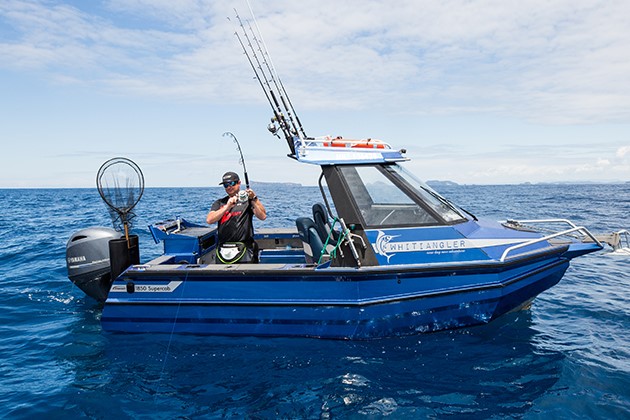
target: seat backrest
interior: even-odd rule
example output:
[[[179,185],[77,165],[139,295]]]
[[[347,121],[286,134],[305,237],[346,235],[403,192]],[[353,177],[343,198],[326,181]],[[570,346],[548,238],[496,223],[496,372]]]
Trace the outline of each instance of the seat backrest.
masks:
[[[318,262],[323,248],[323,243],[317,230],[314,222],[311,218],[305,217],[296,218],[296,226],[300,237],[302,241],[307,262]]]
[[[325,241],[330,230],[326,228],[328,224],[328,217],[325,210],[324,206],[320,203],[315,203],[312,207],[313,220],[315,224],[315,227],[323,242]]]
[[[326,210],[323,204],[317,203],[312,206],[313,218],[315,225],[315,227],[322,241],[322,243],[326,243],[331,230],[331,227]],[[338,236],[334,231],[332,236],[328,242],[329,245],[336,245]]]

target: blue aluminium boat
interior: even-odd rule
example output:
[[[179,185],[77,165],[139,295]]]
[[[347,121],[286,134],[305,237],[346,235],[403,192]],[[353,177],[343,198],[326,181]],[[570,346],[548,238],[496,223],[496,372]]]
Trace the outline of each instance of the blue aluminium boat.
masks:
[[[108,263],[110,255],[87,257],[89,245],[121,235],[101,228],[73,235],[68,246],[68,268],[71,279],[96,299],[105,300],[101,322],[105,331],[267,336],[300,336],[346,339],[366,339],[458,328],[487,323],[508,312],[526,307],[537,295],[559,282],[573,258],[602,249],[601,243],[585,228],[562,219],[497,222],[482,221],[451,203],[404,169],[405,152],[380,141],[307,136],[274,69],[266,63],[267,54],[253,34],[243,46],[274,113],[269,129],[274,134],[281,130],[290,149],[290,157],[300,162],[320,166],[321,203],[313,203],[313,212],[297,219],[294,227],[258,231],[255,236],[260,249],[260,263],[226,265],[210,263],[217,244],[217,228],[193,224],[182,219],[156,223],[149,227],[156,242],[163,242],[164,255],[143,264],[133,264],[112,280],[108,279],[109,267],[96,267]],[[552,232],[537,228],[551,225],[557,228]]]
[[[216,229],[179,220],[157,223],[149,227],[156,241],[164,243],[164,255],[144,264],[131,266],[113,282],[103,309],[102,327],[109,331],[219,334],[224,335],[293,336],[359,339],[434,331],[486,323],[509,311],[528,305],[535,296],[554,285],[561,279],[572,258],[601,249],[601,244],[584,228],[559,220],[568,228],[545,236],[530,229],[536,221],[496,223],[478,220],[450,203],[402,168],[403,154],[380,142],[381,149],[354,148],[359,143],[345,142],[343,147],[327,146],[328,139],[301,139],[295,138],[296,159],[321,165],[320,187],[328,189],[336,210],[335,214],[330,206],[314,203],[314,214],[296,219],[296,228],[259,231],[256,236],[260,249],[260,264],[206,264],[217,244]],[[585,242],[567,235],[580,235],[592,241]]]

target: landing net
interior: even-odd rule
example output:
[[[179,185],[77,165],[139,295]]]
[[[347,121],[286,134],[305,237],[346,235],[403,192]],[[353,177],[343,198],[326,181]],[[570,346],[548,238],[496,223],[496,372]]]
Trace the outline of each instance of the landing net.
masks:
[[[139,167],[132,161],[126,158],[118,157],[107,161],[102,165],[97,174],[96,182],[99,193],[105,203],[107,204],[114,227],[120,231],[127,230],[131,225],[131,221],[135,216],[132,210],[140,200],[144,190],[144,177]]]

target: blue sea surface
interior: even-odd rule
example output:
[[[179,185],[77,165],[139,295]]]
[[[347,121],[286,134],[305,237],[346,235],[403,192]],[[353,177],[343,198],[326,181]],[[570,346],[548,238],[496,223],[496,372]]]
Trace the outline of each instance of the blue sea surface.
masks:
[[[102,307],[79,290],[66,278],[65,247],[70,234],[89,226],[112,226],[106,209],[95,189],[0,189],[0,417],[13,418],[318,418],[630,418],[630,256],[604,251],[574,260],[561,283],[537,297],[530,309],[509,314],[485,326],[411,336],[365,341],[345,341],[291,338],[244,338],[157,334],[112,334],[103,332],[99,322]],[[599,234],[630,227],[630,184],[598,185],[444,186],[438,191],[481,218],[497,219],[567,218]],[[214,188],[148,188],[137,209],[132,232],[140,236],[141,259],[145,261],[161,254],[146,228],[150,223],[177,216],[202,224],[212,201],[224,192]],[[263,186],[256,190],[268,209],[268,221],[255,223],[257,227],[293,227],[295,217],[309,215],[312,202],[321,201],[318,187]]]

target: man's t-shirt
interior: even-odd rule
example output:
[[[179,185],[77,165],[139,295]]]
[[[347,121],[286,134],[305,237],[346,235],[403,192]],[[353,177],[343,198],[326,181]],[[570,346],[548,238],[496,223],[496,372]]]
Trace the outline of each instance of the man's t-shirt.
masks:
[[[218,223],[218,231],[219,243],[232,242],[243,242],[250,245],[253,240],[253,210],[250,204],[249,200],[242,202],[238,201],[230,210],[225,213]],[[211,211],[216,211],[228,203],[229,195],[223,198],[215,201],[211,207]]]

